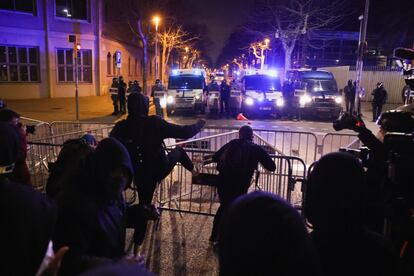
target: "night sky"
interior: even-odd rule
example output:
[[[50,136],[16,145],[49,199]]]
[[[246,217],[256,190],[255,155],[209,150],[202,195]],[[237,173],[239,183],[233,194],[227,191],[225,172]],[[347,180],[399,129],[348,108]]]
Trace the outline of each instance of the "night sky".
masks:
[[[230,35],[239,24],[242,24],[252,5],[253,0],[185,0],[188,9],[194,11],[192,20],[198,23],[206,24],[208,28],[208,34],[210,39],[213,43],[208,50],[209,51],[208,55],[212,58],[213,62],[215,62]]]
[[[181,0],[187,13],[186,18],[179,18],[188,25],[194,22],[200,24],[206,24],[209,38],[213,43],[208,48],[206,53],[215,63],[232,32],[240,25],[245,23],[250,11],[252,10],[254,0]],[[390,40],[389,36],[394,34],[395,38],[391,41],[395,44],[409,41],[413,34],[412,21],[412,14],[414,14],[414,1],[410,0],[371,0],[369,21],[368,26],[368,34],[373,33],[380,35],[384,43]],[[347,19],[339,29],[350,31],[359,31],[359,22],[357,18],[363,11],[365,0],[354,0],[345,2],[348,4]],[[404,29],[408,31],[400,31]]]

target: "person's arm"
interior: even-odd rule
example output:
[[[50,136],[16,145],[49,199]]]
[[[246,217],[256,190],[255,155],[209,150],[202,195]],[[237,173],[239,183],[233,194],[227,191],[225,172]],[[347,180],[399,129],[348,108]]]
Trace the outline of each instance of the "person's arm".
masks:
[[[156,121],[154,123],[158,124],[158,129],[161,137],[162,139],[171,138],[189,139],[199,132],[204,126],[206,122],[202,119],[198,120],[197,123],[190,125],[179,125],[167,122],[167,121],[163,119],[158,117],[154,117]]]
[[[258,152],[259,160],[260,163],[266,170],[271,171],[275,171],[276,169],[276,165],[275,163],[267,152],[262,148],[258,146],[256,148]]]
[[[229,144],[233,142],[230,142],[226,144],[220,148],[217,152],[213,154],[212,159],[212,161],[216,163],[220,160],[223,153],[223,152],[231,145]]]

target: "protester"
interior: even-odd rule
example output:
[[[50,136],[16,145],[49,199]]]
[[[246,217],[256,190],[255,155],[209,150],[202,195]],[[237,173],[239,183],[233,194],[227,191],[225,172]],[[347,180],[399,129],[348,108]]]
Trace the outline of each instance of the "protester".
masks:
[[[116,124],[110,135],[123,143],[129,151],[134,169],[134,184],[138,189],[139,203],[149,219],[157,219],[159,215],[155,207],[151,204],[156,185],[160,181],[166,177],[171,171],[178,161],[188,170],[192,171],[194,167],[191,161],[185,152],[180,146],[173,149],[166,156],[163,140],[167,138],[174,138],[187,139],[192,137],[202,129],[205,123],[205,120],[200,120],[195,124],[183,126],[172,124],[157,116],[148,116],[148,98],[140,93],[138,94],[131,94],[128,99],[128,105],[129,115],[126,120],[122,120]],[[135,237],[136,244],[141,244],[145,235],[146,221],[140,231]]]
[[[97,145],[97,141],[95,137],[91,134],[89,133],[84,134],[81,138],[81,139],[85,140],[86,143],[93,148],[95,148]]]
[[[352,114],[354,110],[355,98],[355,88],[352,82],[352,80],[348,80],[348,82],[346,86],[344,88],[345,100],[346,108],[346,112]]]
[[[70,181],[72,176],[78,172],[84,167],[86,159],[91,152],[93,151],[93,147],[88,144],[83,138],[79,139],[72,139],[65,141],[60,151],[56,161],[48,163],[49,175],[46,185],[46,193],[49,197],[54,198],[60,193],[65,185],[71,185],[71,183],[64,183]]]
[[[222,216],[229,204],[239,196],[246,194],[250,186],[253,174],[259,163],[266,169],[270,171],[275,171],[276,165],[267,152],[259,146],[253,143],[253,131],[251,127],[246,125],[239,129],[239,139],[235,139],[226,144],[214,154],[212,160],[217,163],[217,169],[219,173],[218,193],[220,201],[220,206],[214,218],[212,231],[210,241],[217,242],[218,238],[217,235]]]
[[[1,122],[0,125],[0,218],[2,225],[0,228],[0,243],[2,252],[2,256],[0,262],[0,275],[34,275],[38,272],[44,258],[47,252],[54,228],[56,219],[56,209],[53,203],[40,193],[20,183],[15,183],[12,179],[13,166],[15,166],[21,151],[21,141],[16,128],[9,124]],[[44,268],[48,268],[46,264]]]
[[[135,206],[127,207],[123,197],[123,191],[131,183],[133,173],[130,158],[124,146],[116,140],[111,138],[106,138],[101,141],[94,152],[87,158],[85,166],[79,175],[74,173],[71,185],[67,185],[57,199],[58,209],[58,217],[54,240],[55,247],[67,244],[70,248],[62,261],[61,275],[74,275],[100,265],[108,264],[127,259],[132,262],[136,260],[125,256],[125,241],[126,227],[135,227],[134,223],[139,220],[140,214]]]
[[[309,176],[306,190],[305,215],[313,227],[312,236],[320,256],[324,275],[398,275],[399,270],[398,263],[398,256],[390,242],[380,235],[368,230],[365,225],[366,218],[365,193],[366,182],[363,168],[359,160],[347,153],[331,153],[322,157],[315,165]]]
[[[27,143],[27,137],[26,126],[19,122],[20,118],[20,114],[8,108],[0,110],[0,122],[5,122],[10,124],[14,126],[18,131],[20,135],[20,142],[21,150],[16,162],[12,177],[12,180],[16,181],[16,182],[30,186],[32,185],[29,170],[26,163],[27,151],[28,146]]]
[[[277,196],[262,192],[254,192],[236,199],[224,216],[219,237],[219,270],[221,276],[234,275],[288,275],[292,276],[311,275],[320,275],[319,270],[317,254],[301,218],[296,210]]]
[[[135,93],[142,93],[142,89],[137,80],[134,80],[132,92]]]

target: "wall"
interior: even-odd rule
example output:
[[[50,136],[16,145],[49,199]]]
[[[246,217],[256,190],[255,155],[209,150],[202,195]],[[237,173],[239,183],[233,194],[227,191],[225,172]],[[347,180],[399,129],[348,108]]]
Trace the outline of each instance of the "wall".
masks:
[[[366,94],[364,98],[361,99],[364,101],[371,101],[372,98],[371,93],[376,86],[377,82],[384,82],[384,87],[388,93],[388,99],[387,103],[398,104],[402,104],[401,92],[405,84],[401,71],[397,71],[375,70],[375,68],[371,68],[374,70],[368,71],[362,71],[362,80],[361,84],[366,90]],[[333,73],[338,83],[338,87],[343,89],[346,85],[349,79],[355,80],[356,76],[356,71],[350,71],[348,66],[344,66],[340,67],[330,67],[320,68],[320,69],[329,71]]]

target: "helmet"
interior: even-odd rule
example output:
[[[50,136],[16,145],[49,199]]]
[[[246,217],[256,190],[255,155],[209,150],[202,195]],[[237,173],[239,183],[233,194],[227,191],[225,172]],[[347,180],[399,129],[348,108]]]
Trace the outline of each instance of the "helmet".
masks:
[[[383,82],[378,82],[377,85],[377,87],[382,87],[383,86]]]
[[[387,111],[382,113],[378,119],[376,123],[382,127],[386,132],[397,132],[410,133],[414,131],[414,105],[413,104],[409,105],[400,106],[394,110]]]
[[[158,84],[160,84],[161,83],[160,79],[156,79],[155,83]]]

